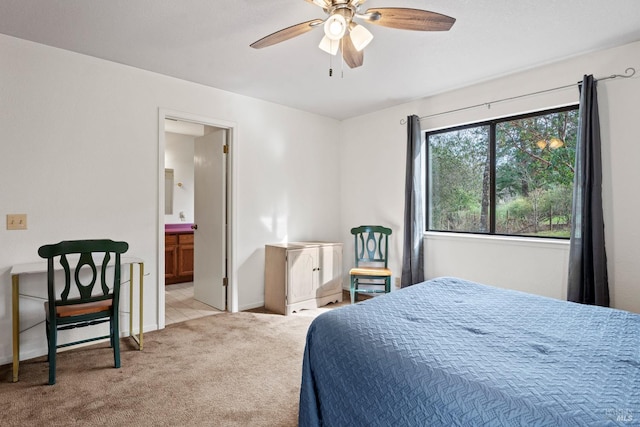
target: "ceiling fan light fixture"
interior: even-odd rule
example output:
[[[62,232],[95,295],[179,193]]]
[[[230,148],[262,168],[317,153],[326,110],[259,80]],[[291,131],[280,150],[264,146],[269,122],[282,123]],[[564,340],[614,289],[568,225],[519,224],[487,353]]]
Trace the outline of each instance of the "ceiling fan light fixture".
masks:
[[[331,39],[325,35],[322,39],[319,45],[319,48],[328,53],[332,55],[336,55],[339,48],[339,44],[340,44],[339,40],[333,40]]]
[[[325,36],[332,40],[340,40],[344,35],[346,33],[347,25],[346,19],[340,14],[334,13],[327,19],[324,25]]]
[[[373,39],[373,34],[369,31],[363,26],[352,22],[350,26],[350,36],[354,46],[357,51],[362,51]]]

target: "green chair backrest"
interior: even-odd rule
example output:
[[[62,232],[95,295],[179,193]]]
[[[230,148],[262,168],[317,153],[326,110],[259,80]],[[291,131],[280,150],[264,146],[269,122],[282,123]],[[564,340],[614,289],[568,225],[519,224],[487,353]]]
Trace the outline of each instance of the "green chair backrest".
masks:
[[[350,233],[354,235],[355,243],[355,251],[356,267],[363,266],[382,265],[387,269],[388,259],[388,236],[392,234],[392,229],[382,226],[364,225],[358,227],[352,228]]]
[[[55,318],[55,306],[77,304],[98,301],[113,298],[117,302],[119,297],[120,279],[121,254],[128,250],[128,243],[104,239],[100,240],[86,240],[64,241],[56,244],[46,245],[39,248],[38,252],[39,256],[48,260],[47,276],[50,319]],[[64,270],[65,286],[58,298],[55,286],[55,274],[54,261],[55,257],[60,257],[60,264]],[[110,264],[113,268],[113,282],[111,291],[107,282],[107,270],[113,254],[116,261]],[[95,262],[94,255],[98,258],[102,258],[100,269],[100,288],[97,293],[93,294],[95,284],[98,280],[98,272]],[[75,268],[70,267],[68,255],[79,255]],[[70,298],[73,282],[80,296]],[[85,280],[87,275],[90,280]]]

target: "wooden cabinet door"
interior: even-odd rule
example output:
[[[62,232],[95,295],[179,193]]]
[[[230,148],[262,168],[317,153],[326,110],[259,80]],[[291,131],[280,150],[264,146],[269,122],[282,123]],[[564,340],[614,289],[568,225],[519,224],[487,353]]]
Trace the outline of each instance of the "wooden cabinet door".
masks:
[[[185,246],[179,246],[178,259],[178,275],[187,279],[193,276],[194,254],[194,250],[193,245]]]
[[[289,250],[287,262],[287,303],[291,304],[302,301],[315,298],[317,286],[317,270],[318,248],[307,248],[298,250]]]
[[[194,257],[194,246],[193,242],[194,236],[193,234],[179,234],[178,261],[178,275],[185,281],[193,281]]]
[[[169,284],[174,283],[178,276],[178,256],[177,235],[165,235],[165,284]]]

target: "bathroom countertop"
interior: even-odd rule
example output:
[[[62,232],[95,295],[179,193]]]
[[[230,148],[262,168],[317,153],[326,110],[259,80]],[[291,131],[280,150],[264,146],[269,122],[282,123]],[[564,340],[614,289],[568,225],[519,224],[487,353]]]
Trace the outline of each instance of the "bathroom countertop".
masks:
[[[192,233],[193,229],[191,228],[193,224],[191,223],[180,223],[176,224],[165,224],[165,233],[181,234],[186,233]]]

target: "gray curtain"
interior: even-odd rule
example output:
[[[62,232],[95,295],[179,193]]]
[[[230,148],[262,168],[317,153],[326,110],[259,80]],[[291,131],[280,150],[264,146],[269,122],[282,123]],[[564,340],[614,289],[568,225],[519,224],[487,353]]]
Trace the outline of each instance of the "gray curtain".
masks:
[[[582,83],[580,101],[578,139],[576,149],[571,237],[569,261],[568,292],[567,299],[570,301],[594,305],[609,306],[609,297],[602,200],[601,144],[596,85],[593,75],[585,76]]]
[[[425,229],[424,225],[423,176],[422,172],[424,164],[420,123],[418,115],[407,116],[407,146],[405,192],[404,226],[403,245],[403,259],[402,266],[401,287],[406,287],[424,281],[423,236]]]

